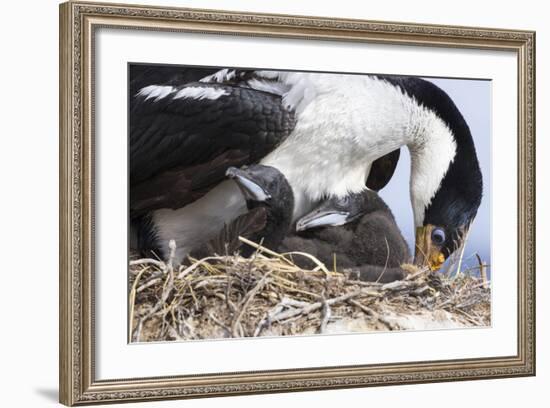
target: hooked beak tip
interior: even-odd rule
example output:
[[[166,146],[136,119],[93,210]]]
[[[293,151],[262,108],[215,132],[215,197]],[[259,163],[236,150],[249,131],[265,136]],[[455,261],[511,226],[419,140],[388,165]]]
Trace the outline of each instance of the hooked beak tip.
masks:
[[[233,178],[231,179],[236,178],[238,169],[234,167],[229,167],[226,171],[225,173],[226,177]]]
[[[240,169],[233,167],[231,167],[226,170],[226,176],[231,179],[235,181],[245,198],[254,201],[263,202],[272,198],[271,194],[265,191],[262,186],[255,181],[253,179],[247,172]]]
[[[296,231],[298,232],[307,230],[312,228],[325,227],[332,227],[344,225],[348,222],[349,213],[342,212],[326,211],[321,211],[317,210],[300,219],[296,224]]]

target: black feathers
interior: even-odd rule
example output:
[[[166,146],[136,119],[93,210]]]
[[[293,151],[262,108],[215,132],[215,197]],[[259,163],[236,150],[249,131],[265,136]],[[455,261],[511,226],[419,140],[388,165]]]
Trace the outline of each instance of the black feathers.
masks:
[[[451,131],[456,143],[456,154],[440,184],[440,188],[436,193],[429,206],[425,209],[424,220],[424,225],[431,224],[445,227],[448,233],[447,241],[444,249],[447,256],[455,250],[454,246],[459,237],[461,229],[467,229],[474,218],[481,202],[483,186],[481,171],[477,157],[473,139],[469,128],[462,115],[450,97],[442,90],[432,83],[415,77],[383,76],[378,77],[398,87],[405,93],[413,98],[420,104],[433,111],[447,126]]]
[[[188,166],[207,162],[229,149],[240,149],[248,152],[250,162],[257,161],[270,151],[288,135],[294,126],[294,115],[282,107],[279,96],[237,87],[197,83],[192,83],[178,88],[160,99],[153,97],[147,99],[146,95],[138,96],[130,115],[130,158],[130,178],[132,184],[139,183],[152,176],[177,166]],[[192,95],[207,95],[202,97]]]
[[[256,162],[274,149],[291,132],[295,124],[294,114],[283,107],[279,96],[243,88],[215,84],[191,83],[183,86],[163,89],[159,96],[150,96],[146,93],[136,95],[130,115],[130,158],[131,212],[134,217],[145,211],[161,208],[179,208],[199,198],[223,179],[225,170],[230,166],[239,166]]]
[[[158,258],[162,258],[165,254],[162,253],[161,248],[155,229],[153,221],[150,215],[147,214],[133,220],[132,222],[137,230],[137,246],[140,250],[141,255],[145,257]]]
[[[375,191],[379,191],[386,186],[391,179],[396,169],[400,154],[400,149],[397,149],[379,158],[373,162],[366,182],[368,188]]]

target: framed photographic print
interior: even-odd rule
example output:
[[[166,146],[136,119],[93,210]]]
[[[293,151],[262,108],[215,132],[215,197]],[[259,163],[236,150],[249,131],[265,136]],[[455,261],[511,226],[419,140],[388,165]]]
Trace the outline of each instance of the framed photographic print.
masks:
[[[322,389],[534,375],[535,371],[535,133],[535,32],[462,27],[77,2],[60,5],[60,401],[67,405]]]

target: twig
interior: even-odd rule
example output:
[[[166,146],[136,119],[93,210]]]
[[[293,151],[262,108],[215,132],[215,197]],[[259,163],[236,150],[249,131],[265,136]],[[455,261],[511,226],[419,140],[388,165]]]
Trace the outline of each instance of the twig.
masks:
[[[384,237],[387,250],[387,258],[386,256],[385,264],[383,270],[380,274],[376,281],[378,284],[386,271],[389,259],[390,254],[390,250],[386,235]]]
[[[246,310],[249,305],[256,294],[263,288],[267,281],[270,274],[270,272],[267,272],[252,290],[248,292],[248,293],[245,297],[241,303],[241,307],[239,312],[233,322],[231,329],[231,331],[234,337],[240,337],[236,335],[236,331],[239,324],[240,326],[240,321]]]
[[[408,289],[412,286],[414,286],[414,282],[410,281],[393,281],[395,282],[390,282],[383,285],[382,285],[381,289],[384,291],[399,291],[403,290]]]
[[[150,279],[145,283],[137,288],[136,292],[139,293],[148,288],[155,285],[162,280],[160,277],[155,277],[157,278],[152,278]]]
[[[314,270],[312,271],[321,270],[325,273],[327,277],[331,275],[331,273],[322,262],[321,262],[315,257],[307,253],[303,252],[295,251],[291,251],[293,252],[287,252],[282,255],[298,255],[303,256],[313,261],[317,266],[317,267],[313,269]]]
[[[232,335],[232,331],[230,328],[217,318],[210,312],[208,312],[208,317],[215,323],[223,329],[225,330],[229,337],[230,336]]]
[[[304,307],[300,309],[294,309],[282,312],[272,318],[273,321],[282,321],[301,314],[308,314],[321,308],[324,302],[316,302]],[[364,294],[364,291],[360,289],[340,296],[335,298],[330,299],[325,302],[329,305],[331,305],[342,302],[354,297]]]
[[[431,270],[427,267],[425,267],[423,268],[417,272],[414,273],[406,276],[404,280],[411,281],[409,280],[413,280],[422,275],[431,272]]]
[[[140,272],[136,277],[133,283],[129,298],[129,304],[130,308],[129,313],[129,323],[128,340],[130,343],[132,339],[133,327],[134,315],[135,305],[136,291],[137,285],[140,279],[143,274],[149,268],[143,268]]]
[[[220,258],[215,256],[210,256],[212,257],[206,257],[196,262],[182,271],[177,275],[177,280],[182,279],[188,274],[206,262],[210,260],[217,260]]]
[[[353,299],[349,299],[348,302],[362,310],[364,313],[370,316],[375,320],[377,320],[384,324],[390,330],[399,330],[400,328],[394,323],[390,321],[385,317],[376,312],[372,309],[364,305]]]
[[[253,337],[258,337],[262,330],[265,328],[268,323],[270,324],[272,316],[273,316],[279,313],[285,307],[280,303],[273,308],[267,312],[258,324],[253,334]]]
[[[480,274],[482,281],[482,287],[485,289],[489,288],[488,287],[488,280],[487,276],[486,265],[482,260],[480,256],[476,252],[476,256],[479,264]]]
[[[156,312],[162,308],[172,291],[174,287],[173,283],[174,279],[173,263],[173,259],[175,254],[175,241],[171,240],[169,246],[171,250],[170,254],[170,258],[166,268],[168,272],[168,279],[164,284],[161,298],[157,302],[153,308],[144,316],[140,319],[139,324],[140,331],[136,334],[136,341],[139,342],[140,340],[140,336],[141,328],[146,320],[153,316]],[[131,340],[131,331],[130,333],[130,342]]]
[[[166,264],[164,262],[149,258],[142,258],[144,259],[132,260],[129,263],[130,266],[134,266],[148,264],[157,266],[158,268],[162,270],[166,268]]]
[[[320,326],[319,331],[322,334],[326,333],[327,327],[329,320],[331,317],[331,310],[330,306],[324,297],[321,302],[322,304],[322,318]]]
[[[424,294],[426,292],[431,290],[431,287],[427,285],[425,285],[421,287],[416,289],[412,292],[415,296],[420,296]]]
[[[169,258],[167,265],[167,269],[169,273],[173,274],[174,270],[173,266],[174,266],[175,253],[176,249],[176,244],[175,240],[170,240],[169,243],[169,247],[170,251]]]
[[[465,249],[467,242],[469,234],[469,228],[465,233],[464,241],[463,241],[458,264],[454,278],[456,279],[460,274],[462,272],[460,271],[464,254]]]
[[[292,262],[285,258],[283,255],[273,251],[263,246],[245,238],[239,235],[238,239],[242,242],[256,249],[260,252],[263,252],[276,257],[292,265],[293,265]]]

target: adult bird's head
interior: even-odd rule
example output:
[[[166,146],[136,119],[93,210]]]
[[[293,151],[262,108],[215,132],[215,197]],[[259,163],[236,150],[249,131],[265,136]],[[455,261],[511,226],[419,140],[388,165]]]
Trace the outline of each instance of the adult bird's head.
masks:
[[[481,198],[481,177],[479,182],[472,186],[460,185],[456,186],[442,185],[442,193],[437,193],[430,204],[425,208],[423,224],[416,227],[415,264],[422,266],[427,266],[432,270],[439,270],[448,257],[464,245],[467,234],[477,212]]]
[[[417,126],[418,135],[409,146],[411,157],[411,198],[416,229],[415,250],[415,263],[419,266],[427,266],[432,270],[438,270],[449,257],[463,245],[481,202],[483,189],[482,176],[471,131],[461,113],[448,95],[434,84],[414,78],[405,79],[391,78],[388,81],[401,88],[415,99],[425,109],[425,120]]]

